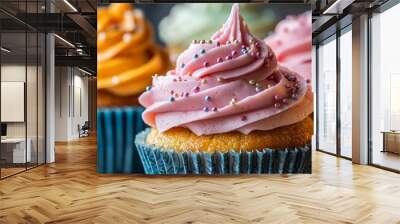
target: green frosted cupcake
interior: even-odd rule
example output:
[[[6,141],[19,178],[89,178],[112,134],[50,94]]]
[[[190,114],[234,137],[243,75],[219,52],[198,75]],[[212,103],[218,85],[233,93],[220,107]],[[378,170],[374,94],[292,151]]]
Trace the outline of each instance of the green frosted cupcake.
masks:
[[[230,3],[186,3],[182,4],[178,4],[172,8],[170,14],[162,20],[159,26],[159,31],[161,39],[166,43],[171,56],[171,60],[175,62],[177,55],[188,47],[192,40],[197,39],[207,39],[217,30],[222,26],[229,14],[232,4]],[[266,9],[264,4],[249,3],[247,4],[241,4],[241,14],[246,21],[252,34],[259,38],[265,37],[268,32],[271,31],[276,21],[276,17],[272,10]]]

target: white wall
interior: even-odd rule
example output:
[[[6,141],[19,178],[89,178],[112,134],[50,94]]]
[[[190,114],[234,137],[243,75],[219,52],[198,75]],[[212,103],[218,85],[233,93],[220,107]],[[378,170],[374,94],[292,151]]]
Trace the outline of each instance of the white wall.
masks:
[[[2,65],[1,68],[1,80],[4,81],[18,81],[25,82],[25,75],[26,73],[25,68],[26,70],[25,65],[20,65],[16,64],[12,65],[8,65]],[[25,123],[23,122],[18,122],[14,123],[7,123],[7,137],[25,137]],[[7,108],[1,108],[2,110]]]
[[[25,78],[26,74],[26,69],[25,65],[11,64],[1,65],[1,81],[11,81],[26,82]],[[7,137],[25,137],[25,122],[12,122],[7,124]],[[28,91],[27,96],[28,97],[27,101],[28,103],[32,102],[36,102],[36,89],[28,88],[27,91]],[[28,113],[28,122],[35,121],[35,124],[37,119],[36,114]],[[27,69],[28,74],[36,73],[36,67],[28,66]],[[36,81],[29,80],[29,84],[36,86]],[[36,108],[36,103],[30,106],[33,106]],[[6,110],[8,108],[1,108],[2,110]],[[32,125],[28,125],[28,128],[34,126]]]
[[[72,135],[74,136],[78,136],[78,130],[77,128],[78,124],[83,125],[85,121],[88,121],[88,103],[89,105],[88,98],[88,78],[80,75],[83,73],[79,73],[79,75],[75,75],[77,70],[75,70],[74,81],[73,86],[74,84],[74,93],[73,91],[74,96],[73,97],[75,101],[75,105],[73,109],[75,112],[72,121]]]
[[[84,74],[75,68],[69,67],[56,67],[55,75],[56,80],[55,85],[56,85],[55,98],[55,141],[70,141],[79,137],[78,129],[78,125],[83,125],[88,119],[88,78],[84,76]]]
[[[68,118],[69,114],[68,110],[69,106],[68,102],[69,98],[68,93],[69,83],[70,83],[68,73],[69,69],[66,67],[56,67],[55,70],[55,141],[64,141],[68,140]]]

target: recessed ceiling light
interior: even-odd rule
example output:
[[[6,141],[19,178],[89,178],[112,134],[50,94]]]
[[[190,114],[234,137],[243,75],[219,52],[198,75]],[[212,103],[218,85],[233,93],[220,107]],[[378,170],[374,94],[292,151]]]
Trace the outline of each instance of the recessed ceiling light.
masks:
[[[53,35],[63,42],[73,48],[75,48],[75,45],[65,39],[60,36],[56,34]]]
[[[342,14],[344,9],[354,2],[356,0],[336,0],[325,10],[324,11],[322,14]]]
[[[84,73],[90,76],[93,75],[93,74],[85,70],[78,67],[78,71],[79,70]]]
[[[3,51],[7,53],[10,53],[12,51],[4,47],[1,47],[1,49],[0,47],[1,51]]]
[[[67,0],[63,0],[65,4],[67,4],[73,11],[78,12],[78,10]]]

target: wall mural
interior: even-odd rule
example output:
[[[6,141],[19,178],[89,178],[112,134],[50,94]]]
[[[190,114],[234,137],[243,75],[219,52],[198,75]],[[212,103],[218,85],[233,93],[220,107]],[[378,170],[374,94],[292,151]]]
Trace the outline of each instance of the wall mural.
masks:
[[[309,6],[279,5],[279,8],[264,4],[237,4],[207,3],[164,5],[151,5],[152,10],[146,10],[147,4],[115,3],[98,8],[97,54],[98,62],[98,173],[190,174],[257,174],[280,173],[311,173],[311,140],[313,133],[313,94],[311,88],[311,15]],[[158,13],[168,10],[168,14],[162,16]]]

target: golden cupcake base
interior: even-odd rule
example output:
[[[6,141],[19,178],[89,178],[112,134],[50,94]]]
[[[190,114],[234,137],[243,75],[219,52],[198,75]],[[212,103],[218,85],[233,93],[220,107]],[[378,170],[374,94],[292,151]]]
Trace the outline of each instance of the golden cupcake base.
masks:
[[[295,124],[266,131],[254,131],[246,135],[236,132],[231,132],[211,135],[197,136],[188,129],[184,128],[174,128],[162,133],[153,128],[146,138],[147,144],[153,145],[160,148],[178,151],[209,152],[219,151],[220,152],[228,152],[229,150],[242,151],[252,151],[258,149],[270,148],[275,149],[279,149],[299,147],[310,144],[313,133],[313,122],[311,118],[308,117],[303,120]]]

